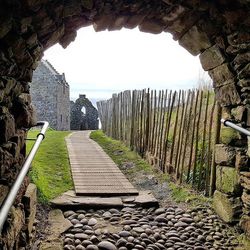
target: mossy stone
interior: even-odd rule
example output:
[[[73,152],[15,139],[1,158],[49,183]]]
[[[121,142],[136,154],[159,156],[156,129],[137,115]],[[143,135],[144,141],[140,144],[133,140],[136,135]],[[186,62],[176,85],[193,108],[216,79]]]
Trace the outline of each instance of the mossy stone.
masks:
[[[221,166],[217,166],[216,171],[216,189],[222,192],[230,194],[230,193],[234,193],[236,194],[240,192],[239,176],[236,169],[231,167]]]
[[[238,197],[236,198],[216,190],[213,197],[213,207],[216,212],[221,218],[224,221],[228,223],[231,223],[238,222],[239,218],[239,214],[243,211],[241,211],[242,206],[241,202],[240,197]]]
[[[229,144],[233,141],[239,139],[239,136],[237,131],[231,128],[227,127],[222,127],[221,130],[220,137],[221,143],[228,145]]]

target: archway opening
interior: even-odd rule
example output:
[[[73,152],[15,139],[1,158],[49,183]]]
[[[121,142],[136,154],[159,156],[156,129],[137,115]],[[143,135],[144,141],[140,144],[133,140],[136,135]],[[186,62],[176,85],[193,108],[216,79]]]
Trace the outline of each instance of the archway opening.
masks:
[[[29,93],[29,83],[32,79],[32,73],[35,68],[45,49],[59,42],[63,47],[67,47],[75,38],[77,29],[94,24],[96,31],[121,29],[122,27],[133,28],[139,26],[140,30],[156,34],[163,32],[171,32],[175,39],[193,55],[200,55],[200,59],[204,69],[208,71],[213,80],[213,84],[216,91],[216,97],[226,113],[226,117],[248,128],[250,127],[249,110],[249,1],[225,1],[221,0],[209,2],[205,1],[174,1],[170,0],[158,1],[81,1],[73,0],[62,3],[62,1],[4,1],[2,7],[0,35],[1,59],[0,70],[1,74],[0,89],[1,110],[0,133],[1,189],[6,193],[21,168],[25,158],[25,143],[26,133],[23,128],[29,127],[36,123]],[[241,172],[242,167],[248,166],[246,162],[249,158],[246,141],[242,139],[240,135],[236,134],[234,138],[226,147],[221,146],[218,150],[223,150],[233,152],[233,158],[222,159],[221,164],[226,164],[226,170],[232,166],[235,173]],[[217,196],[221,202],[220,208],[229,204],[238,211],[238,203],[241,199],[236,197],[234,192],[223,193],[220,189]],[[249,215],[249,193],[248,184],[243,187],[242,200],[246,208],[245,215]],[[242,216],[242,225],[249,233],[249,216]],[[14,238],[18,238],[21,229],[14,226]],[[17,243],[7,239],[7,248],[13,248]],[[18,214],[24,214],[22,206],[20,206]],[[249,181],[248,175],[242,179]]]

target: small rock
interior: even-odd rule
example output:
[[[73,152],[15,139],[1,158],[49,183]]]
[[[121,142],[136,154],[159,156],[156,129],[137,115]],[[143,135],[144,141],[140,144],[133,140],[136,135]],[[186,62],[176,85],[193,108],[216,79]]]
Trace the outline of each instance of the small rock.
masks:
[[[95,218],[91,218],[88,222],[89,227],[90,226],[93,226],[97,224],[97,220]]]
[[[86,250],[86,248],[85,247],[81,245],[77,245],[76,248],[76,250]]]
[[[97,245],[99,249],[104,250],[117,250],[117,247],[115,245],[108,241],[103,241],[101,242]]]
[[[156,209],[154,213],[156,214],[154,215],[159,215],[165,213],[165,209],[163,208],[159,208],[157,209]]]
[[[86,234],[82,233],[76,233],[75,236],[76,240],[77,239],[85,240],[89,238],[90,237]]]
[[[86,248],[86,250],[99,250],[98,246],[94,245],[90,244],[92,245],[88,245]]]

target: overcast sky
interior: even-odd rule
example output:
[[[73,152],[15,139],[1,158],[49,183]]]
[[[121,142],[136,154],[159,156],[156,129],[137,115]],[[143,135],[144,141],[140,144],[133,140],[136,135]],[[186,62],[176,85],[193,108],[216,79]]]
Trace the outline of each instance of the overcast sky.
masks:
[[[172,38],[171,34],[163,33],[156,35],[141,32],[137,29],[131,30],[125,29],[110,32],[106,31],[96,33],[91,26],[79,30],[76,40],[69,45],[67,49],[63,49],[59,44],[52,47],[45,52],[44,59],[49,60],[59,73],[65,73],[66,79],[70,85],[71,91],[70,95],[72,100],[75,100],[79,94],[86,94],[91,100],[110,98],[113,93],[128,89],[141,89],[145,88],[158,89],[174,89],[191,88],[195,86],[197,82],[199,74],[202,70],[199,62],[199,58],[191,55],[176,42]]]

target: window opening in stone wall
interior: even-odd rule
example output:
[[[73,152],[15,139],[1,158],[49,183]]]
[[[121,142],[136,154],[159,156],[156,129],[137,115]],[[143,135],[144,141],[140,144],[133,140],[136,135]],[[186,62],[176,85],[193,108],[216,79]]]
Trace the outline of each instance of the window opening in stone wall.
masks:
[[[82,110],[83,114],[86,114],[86,108],[84,107],[82,107],[81,112]]]

